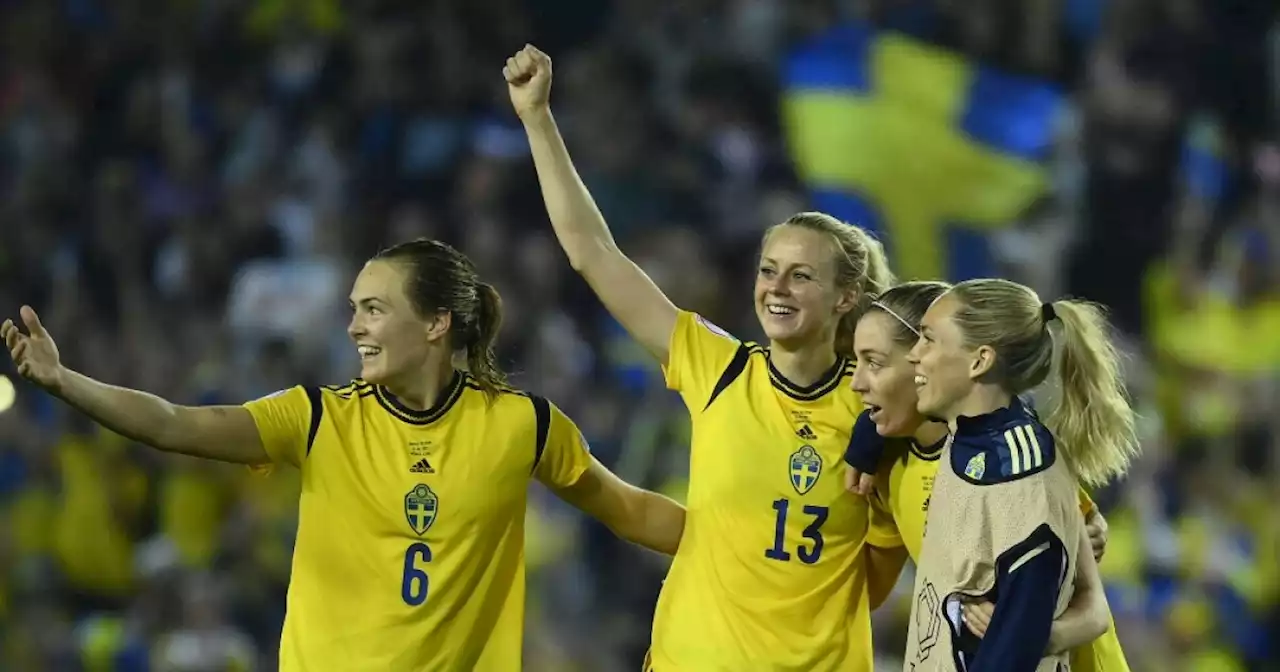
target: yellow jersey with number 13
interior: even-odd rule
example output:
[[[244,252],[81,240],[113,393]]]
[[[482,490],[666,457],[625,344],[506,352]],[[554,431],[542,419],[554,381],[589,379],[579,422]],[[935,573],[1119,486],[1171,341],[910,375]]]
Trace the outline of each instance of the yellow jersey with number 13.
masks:
[[[862,553],[870,522],[867,499],[847,496],[842,486],[841,460],[862,401],[847,385],[853,363],[842,358],[816,384],[801,388],[784,379],[771,364],[768,349],[739,341],[692,313],[680,312],[664,372],[668,386],[679,392],[693,417],[686,528],[658,600],[647,668],[659,672],[727,672],[785,670],[858,672],[872,669],[869,597]]]
[[[247,404],[273,463],[301,468],[302,493],[279,663],[281,672],[325,670],[396,672],[438,670],[519,671],[521,659],[525,594],[524,533],[527,488],[533,476],[554,487],[572,486],[590,466],[588,447],[573,423],[547,400],[510,391],[490,400],[466,374],[458,372],[434,409],[412,411],[383,388],[359,380],[341,387],[291,389]]]

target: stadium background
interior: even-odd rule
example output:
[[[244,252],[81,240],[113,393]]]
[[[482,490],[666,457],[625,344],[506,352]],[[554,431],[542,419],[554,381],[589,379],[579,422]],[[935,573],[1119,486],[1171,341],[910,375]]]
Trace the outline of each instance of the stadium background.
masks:
[[[0,0],[0,311],[11,317],[23,301],[39,307],[72,367],[186,402],[240,402],[293,384],[343,382],[356,370],[343,298],[358,264],[382,245],[420,235],[444,237],[467,251],[507,299],[501,354],[518,384],[554,399],[583,425],[598,456],[629,480],[680,494],[686,461],[686,413],[565,263],[543,214],[521,129],[510,114],[500,71],[505,56],[530,40],[556,57],[555,107],[582,172],[620,239],[678,302],[749,338],[756,333],[747,295],[761,229],[810,204],[877,229],[906,275],[1010,275],[1054,297],[1070,292],[1112,305],[1131,354],[1131,380],[1144,417],[1145,456],[1126,483],[1096,494],[1111,523],[1110,550],[1101,567],[1134,670],[1280,670],[1280,519],[1268,515],[1280,492],[1280,154],[1275,143],[1279,51],[1274,4],[1241,0],[509,0],[340,3],[336,0]],[[240,469],[161,455],[101,433],[20,382],[16,404],[0,417],[0,670],[272,670],[295,522],[296,474],[253,479]],[[664,561],[618,543],[535,487],[529,536],[528,670],[636,670]],[[895,669],[908,604],[900,596],[876,618],[883,669]]]

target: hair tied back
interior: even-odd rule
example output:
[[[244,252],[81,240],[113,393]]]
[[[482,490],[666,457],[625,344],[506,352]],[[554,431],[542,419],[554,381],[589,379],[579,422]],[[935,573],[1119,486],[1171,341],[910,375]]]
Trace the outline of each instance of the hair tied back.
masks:
[[[1052,302],[1046,302],[1041,304],[1041,316],[1042,322],[1046,324],[1058,318]]]

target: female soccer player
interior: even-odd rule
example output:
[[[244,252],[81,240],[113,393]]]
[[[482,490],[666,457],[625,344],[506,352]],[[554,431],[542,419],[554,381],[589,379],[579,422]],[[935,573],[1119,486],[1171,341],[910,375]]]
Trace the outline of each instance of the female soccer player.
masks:
[[[920,336],[920,321],[930,306],[951,287],[943,282],[907,282],[880,294],[859,317],[855,333],[857,367],[851,384],[869,408],[858,421],[873,423],[879,436],[890,437],[874,495],[892,516],[898,534],[869,540],[876,548],[887,549],[903,546],[915,562],[919,560],[930,493],[947,433],[946,424],[927,420],[918,410],[913,366],[906,357]],[[1072,670],[1127,672],[1128,666],[1113,628],[1107,629],[1109,617],[1097,570],[1087,561],[1091,553],[1100,556],[1104,543],[1101,527],[1089,526],[1091,549],[1082,549],[1080,578],[1069,609],[1053,623],[1049,647],[1050,652],[1071,651]],[[992,602],[964,603],[963,615],[971,630],[982,636],[994,609]],[[897,576],[897,567],[873,568],[871,574],[882,582],[872,586],[873,601],[890,590]],[[1080,505],[1087,519],[1101,520],[1101,516],[1082,489]],[[849,470],[846,479],[851,487],[855,471]],[[886,555],[872,551],[868,558],[877,559]]]
[[[577,174],[548,107],[552,73],[550,58],[530,46],[508,60],[504,71],[513,104],[525,126],[551,221],[572,266],[583,275],[615,318],[661,362],[668,386],[681,394],[693,418],[687,525],[656,610],[648,668],[659,672],[768,670],[845,671],[872,670],[869,605],[862,555],[869,519],[866,499],[847,497],[837,468],[862,403],[843,381],[851,372],[852,311],[862,295],[881,291],[892,281],[881,246],[860,230],[819,213],[800,213],[765,234],[754,291],[756,315],[770,340],[768,348],[741,342],[695,314],[679,310],[619,248]]]
[[[959,283],[931,305],[921,322],[921,336],[907,360],[914,364],[919,413],[946,421],[952,437],[941,452],[918,568],[905,664],[907,670],[1038,670],[1049,672],[1068,662],[1064,654],[1046,655],[1053,621],[1069,604],[1080,565],[1090,559],[1077,548],[1083,522],[1078,509],[1078,481],[1096,486],[1124,473],[1138,448],[1133,413],[1125,397],[1115,349],[1109,341],[1105,316],[1095,305],[1070,300],[1043,304],[1031,289],[1009,281],[986,279]],[[1053,373],[1058,398],[1043,423],[1017,396],[1042,384]],[[962,605],[975,601],[992,601],[995,607],[981,639],[963,625]]]
[[[464,255],[440,242],[421,239],[386,249],[363,267],[349,296],[353,314],[348,330],[361,360],[362,377],[343,387],[292,388],[241,406],[183,407],[142,392],[107,385],[63,367],[54,341],[30,307],[20,309],[27,335],[7,319],[0,331],[20,374],[120,434],[165,451],[248,465],[289,464],[302,470],[300,516],[280,652],[280,670],[368,670],[372,671],[469,670],[520,670],[525,589],[523,542],[527,487],[532,476],[627,539],[664,553],[675,553],[683,526],[684,510],[669,499],[627,486],[593,459],[576,425],[548,400],[508,389],[491,349],[501,324],[501,300]],[[453,368],[454,354],[466,352],[467,372]]]

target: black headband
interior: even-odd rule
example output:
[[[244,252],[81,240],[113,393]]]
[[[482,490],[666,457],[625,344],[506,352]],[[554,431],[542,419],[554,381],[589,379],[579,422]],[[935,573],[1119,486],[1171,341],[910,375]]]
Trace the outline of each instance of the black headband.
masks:
[[[1057,315],[1052,302],[1047,302],[1041,304],[1041,314],[1042,322],[1047,324],[1047,323],[1056,319]]]

